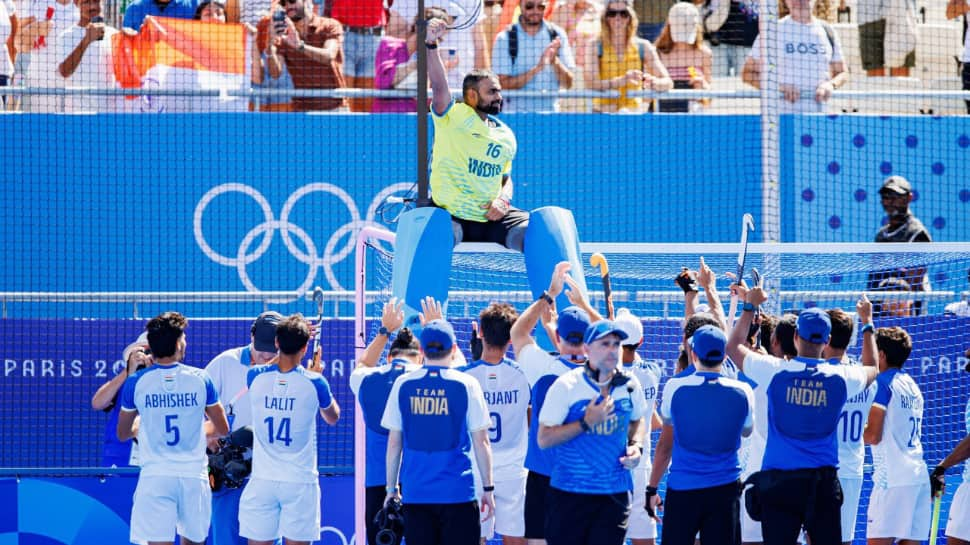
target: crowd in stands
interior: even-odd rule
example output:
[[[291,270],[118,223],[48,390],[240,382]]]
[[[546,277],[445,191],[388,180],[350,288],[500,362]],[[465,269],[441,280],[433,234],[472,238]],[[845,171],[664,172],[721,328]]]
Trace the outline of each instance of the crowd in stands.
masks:
[[[428,18],[444,18],[452,28],[442,45],[451,88],[460,89],[465,73],[482,67],[498,74],[504,90],[517,91],[506,98],[504,111],[555,112],[691,112],[708,110],[713,100],[656,99],[631,93],[642,90],[661,93],[674,89],[750,91],[763,85],[762,52],[758,41],[760,9],[758,0],[486,0],[426,1],[426,12],[419,17],[416,0],[133,0],[119,14],[112,0],[0,0],[0,87],[59,88],[120,88],[118,39],[136,35],[155,18],[195,19],[202,25],[241,23],[247,30],[246,74],[237,84],[202,82],[178,69],[166,76],[142,74],[142,88],[218,89],[271,91],[252,98],[223,95],[197,100],[188,96],[144,97],[53,92],[2,95],[5,110],[32,112],[202,111],[225,110],[370,112],[381,113],[415,111],[415,99],[404,96],[417,86],[417,23]],[[778,57],[777,85],[784,99],[782,111],[811,112],[831,110],[828,100],[836,88],[855,80],[873,81],[920,76],[913,69],[922,50],[917,51],[917,0],[857,0],[848,7],[845,0],[780,0],[776,38],[770,46]],[[300,96],[299,91],[342,89],[403,91],[402,96]],[[970,8],[962,0],[950,0],[944,14],[954,25]],[[950,74],[954,86],[970,89],[970,72],[959,62],[961,72]],[[559,91],[607,91],[605,98],[590,98],[595,92],[559,99],[554,94]],[[200,59],[209,52],[189,50],[186,55]],[[966,45],[960,60],[970,59]],[[847,35],[852,46],[842,48]]]

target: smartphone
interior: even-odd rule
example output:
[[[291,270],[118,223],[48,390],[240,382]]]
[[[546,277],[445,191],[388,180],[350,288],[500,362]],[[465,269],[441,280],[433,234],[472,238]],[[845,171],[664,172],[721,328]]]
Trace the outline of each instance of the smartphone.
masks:
[[[92,23],[104,23],[104,19],[102,16],[98,15],[91,18],[90,21]],[[98,37],[97,40],[103,40],[103,33],[102,36]]]
[[[281,8],[275,11],[272,16],[272,21],[275,29],[277,33],[284,33],[286,26],[286,14],[285,10]]]

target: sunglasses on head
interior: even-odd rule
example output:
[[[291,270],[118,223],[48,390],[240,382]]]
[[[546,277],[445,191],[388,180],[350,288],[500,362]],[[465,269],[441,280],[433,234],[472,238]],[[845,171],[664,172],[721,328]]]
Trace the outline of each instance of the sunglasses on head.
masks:
[[[504,6],[504,0],[485,0],[484,3],[485,7],[492,7],[495,5]]]
[[[608,18],[615,17],[629,18],[629,12],[624,9],[619,10],[607,10],[604,15]]]
[[[523,5],[523,9],[526,10],[532,10],[536,9],[541,10],[545,10],[546,8],[546,4],[538,3],[527,3]]]
[[[279,0],[279,3],[281,6],[285,5],[289,3],[294,4],[299,2],[299,0]]]

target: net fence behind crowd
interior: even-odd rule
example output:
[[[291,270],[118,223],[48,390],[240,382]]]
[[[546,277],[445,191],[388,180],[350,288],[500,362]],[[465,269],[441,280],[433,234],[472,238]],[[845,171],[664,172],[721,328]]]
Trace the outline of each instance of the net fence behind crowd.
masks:
[[[460,89],[463,75],[475,68],[491,68],[510,79],[529,73],[528,79],[506,81],[507,108],[520,111],[761,113],[761,98],[770,96],[783,111],[956,115],[968,111],[960,91],[969,85],[963,66],[966,4],[955,0],[781,0],[705,0],[695,2],[628,0],[426,0],[430,16],[446,16],[451,30],[439,48],[452,89]],[[0,63],[0,84],[10,87],[5,106],[8,110],[41,113],[116,112],[311,111],[414,112],[416,65],[414,38],[424,17],[418,17],[418,1],[301,0],[283,5],[273,0],[180,0],[163,10],[146,0],[6,0],[0,8],[0,37],[8,54]],[[819,84],[845,70],[851,77],[834,81],[835,97],[821,105],[815,99]],[[541,53],[553,42],[563,75]],[[673,92],[659,102],[653,92]],[[776,39],[756,41],[759,31]],[[558,102],[547,95],[566,92]],[[761,95],[757,88],[766,86],[771,95]]]

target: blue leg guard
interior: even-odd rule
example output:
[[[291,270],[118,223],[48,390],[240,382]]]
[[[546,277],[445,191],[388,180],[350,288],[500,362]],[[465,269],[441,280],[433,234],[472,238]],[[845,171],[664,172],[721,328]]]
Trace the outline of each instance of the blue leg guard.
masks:
[[[556,265],[563,260],[572,263],[570,274],[585,294],[587,290],[583,263],[575,221],[572,214],[569,210],[557,207],[543,207],[532,211],[525,235],[524,253],[527,275],[534,300],[547,288]],[[537,328],[536,339],[540,346],[548,350],[557,349],[546,337],[542,328]],[[559,311],[570,305],[564,291],[557,299],[556,306]]]
[[[392,294],[404,302],[405,326],[414,329],[419,326],[420,301],[427,296],[432,296],[444,305],[447,301],[454,240],[451,216],[445,210],[433,207],[423,207],[404,212],[399,221],[396,236],[392,276]]]

